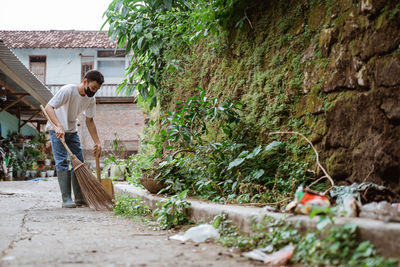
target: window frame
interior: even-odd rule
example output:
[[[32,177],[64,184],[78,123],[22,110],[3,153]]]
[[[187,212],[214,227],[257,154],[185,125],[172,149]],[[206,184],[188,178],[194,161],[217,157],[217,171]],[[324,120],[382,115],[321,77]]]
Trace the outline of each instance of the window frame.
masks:
[[[94,56],[81,56],[81,82],[83,81],[84,77],[84,76],[89,70],[93,70],[94,68]],[[84,66],[90,66],[92,67],[88,70],[84,71]],[[83,61],[84,58],[91,58],[91,61]]]
[[[36,77],[44,84],[46,84],[47,68],[47,56],[45,55],[29,55],[29,69],[35,76]],[[32,63],[40,63],[38,62],[43,62],[44,64],[44,69],[43,82],[37,75],[37,74],[32,71]],[[44,58],[44,61],[32,61],[32,58]]]

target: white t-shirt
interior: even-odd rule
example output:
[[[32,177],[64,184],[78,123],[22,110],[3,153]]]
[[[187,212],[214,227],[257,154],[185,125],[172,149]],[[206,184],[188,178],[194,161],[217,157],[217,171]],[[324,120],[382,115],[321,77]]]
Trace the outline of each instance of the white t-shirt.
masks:
[[[86,117],[93,118],[95,115],[96,108],[95,110],[96,104],[95,97],[81,96],[78,91],[77,85],[69,84],[62,87],[53,97],[48,103],[50,106],[54,107],[56,115],[60,122],[66,132],[77,132],[77,119],[79,115],[83,113]],[[46,128],[48,130],[52,130],[52,128],[48,121]]]

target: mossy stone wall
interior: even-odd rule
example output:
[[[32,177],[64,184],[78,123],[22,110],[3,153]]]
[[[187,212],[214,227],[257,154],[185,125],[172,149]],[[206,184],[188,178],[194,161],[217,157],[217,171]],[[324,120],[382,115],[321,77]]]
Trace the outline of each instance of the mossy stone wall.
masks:
[[[246,10],[247,18],[242,28],[232,28],[224,36],[204,40],[181,54],[179,59],[184,62],[184,70],[176,74],[164,74],[163,85],[167,89],[161,100],[161,109],[172,110],[176,102],[193,94],[196,87],[203,87],[211,97],[239,100],[243,103],[242,120],[235,135],[238,141],[250,144],[268,143],[272,140],[268,132],[275,130],[290,130],[302,132],[309,137],[321,153],[321,159],[328,171],[337,182],[358,182],[367,181],[386,185],[400,194],[400,30],[400,6],[397,1],[369,0],[353,1],[349,0],[333,1],[260,1]]]

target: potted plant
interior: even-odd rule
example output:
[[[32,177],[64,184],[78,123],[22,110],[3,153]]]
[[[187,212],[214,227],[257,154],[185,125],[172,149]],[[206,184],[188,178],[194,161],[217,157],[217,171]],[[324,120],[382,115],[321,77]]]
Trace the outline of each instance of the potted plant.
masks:
[[[8,172],[8,179],[9,181],[13,181],[13,166],[9,166],[8,170],[7,174]]]
[[[16,171],[15,169],[16,175],[16,177],[19,178],[23,177],[23,169],[21,165],[20,164],[16,166]]]
[[[38,172],[40,173],[40,177],[45,178],[46,176],[46,168],[44,164],[45,163],[41,163],[41,161],[38,167]]]
[[[37,177],[37,173],[38,169],[39,166],[38,166],[37,162],[33,162],[31,168],[30,172],[31,176],[31,178],[33,178]]]
[[[20,166],[22,170],[22,173],[20,177],[23,178],[23,177],[28,178],[30,177],[30,173],[28,169],[29,165],[28,161],[24,160],[26,159],[24,157],[23,159],[20,163]]]
[[[45,178],[47,174],[48,173],[44,170],[43,169],[40,173],[40,177],[43,178]]]
[[[122,181],[125,180],[125,177],[127,166],[124,160],[119,160],[112,156],[110,156],[104,160],[104,163],[109,166],[110,170],[110,177],[116,180]]]
[[[54,177],[55,171],[50,169],[49,169],[45,172],[47,173],[47,177]]]
[[[116,180],[122,181],[125,180],[125,175],[127,171],[127,165],[124,159],[123,158],[125,154],[126,149],[123,143],[118,137],[117,133],[114,133],[115,138],[114,139],[111,143],[111,152],[108,158],[105,159],[104,164],[109,165],[110,171],[110,177]]]

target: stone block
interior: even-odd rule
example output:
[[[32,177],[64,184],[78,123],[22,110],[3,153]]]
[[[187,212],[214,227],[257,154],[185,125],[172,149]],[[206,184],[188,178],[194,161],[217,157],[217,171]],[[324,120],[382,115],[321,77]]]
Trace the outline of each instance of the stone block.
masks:
[[[326,29],[323,29],[321,32],[319,43],[319,48],[321,52],[324,57],[328,57],[330,52],[331,46],[337,41],[337,37],[338,33],[337,28],[330,28]]]
[[[375,80],[377,85],[380,86],[393,86],[400,85],[400,57],[398,56],[394,56],[388,55],[390,56],[380,58],[376,60],[375,67]]]

